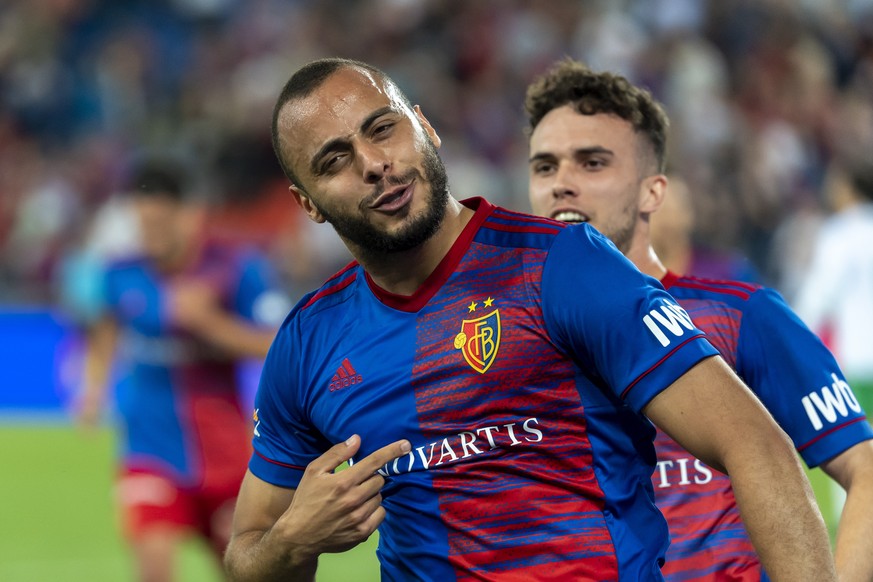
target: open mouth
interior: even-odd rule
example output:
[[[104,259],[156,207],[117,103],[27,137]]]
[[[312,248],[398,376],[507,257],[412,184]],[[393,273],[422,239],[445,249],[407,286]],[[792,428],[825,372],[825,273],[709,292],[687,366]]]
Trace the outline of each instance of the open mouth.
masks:
[[[588,222],[590,218],[576,211],[564,210],[553,213],[552,218],[559,221],[573,224],[587,222]]]
[[[408,204],[411,199],[414,188],[414,181],[410,184],[393,189],[382,194],[371,206],[372,209],[384,212],[395,212]]]

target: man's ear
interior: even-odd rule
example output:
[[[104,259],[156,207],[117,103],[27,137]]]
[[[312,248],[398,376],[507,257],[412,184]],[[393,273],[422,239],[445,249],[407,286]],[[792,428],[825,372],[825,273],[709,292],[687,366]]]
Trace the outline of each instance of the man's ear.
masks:
[[[436,147],[439,148],[441,144],[441,140],[438,135],[422,112],[419,105],[415,105],[413,108],[415,114],[424,129]]]
[[[639,211],[648,214],[655,212],[662,206],[665,197],[668,181],[667,177],[661,173],[645,177],[641,185]]]
[[[325,218],[313,203],[310,197],[306,194],[304,190],[293,184],[289,188],[289,189],[298,205],[299,205],[312,221],[319,223],[325,223]]]

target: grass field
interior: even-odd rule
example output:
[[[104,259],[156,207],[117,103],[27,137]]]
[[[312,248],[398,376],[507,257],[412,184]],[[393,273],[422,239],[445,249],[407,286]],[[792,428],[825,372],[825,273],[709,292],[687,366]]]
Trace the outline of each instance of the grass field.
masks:
[[[7,582],[118,582],[133,581],[130,557],[119,537],[111,495],[112,479],[114,474],[113,439],[109,429],[86,435],[63,423],[29,423],[6,421],[0,424],[0,568],[0,581]],[[376,536],[347,554],[323,556],[320,562],[318,582],[375,582],[379,580],[379,569],[375,556]],[[207,582],[219,580],[219,571],[201,545],[193,542],[186,545],[180,556],[179,582]]]
[[[114,473],[112,434],[107,429],[89,436],[61,423],[26,424],[15,422],[0,423],[0,563],[0,582],[39,582],[61,580],[65,582],[116,582],[133,581],[130,558],[118,535],[111,497],[112,477]],[[379,569],[375,557],[376,535],[367,542],[347,554],[322,556],[318,577],[318,582],[375,582],[379,580]],[[217,567],[199,544],[191,542],[182,550],[179,566],[179,582],[210,582],[219,580]],[[826,479],[819,469],[810,473],[817,495],[827,495]]]

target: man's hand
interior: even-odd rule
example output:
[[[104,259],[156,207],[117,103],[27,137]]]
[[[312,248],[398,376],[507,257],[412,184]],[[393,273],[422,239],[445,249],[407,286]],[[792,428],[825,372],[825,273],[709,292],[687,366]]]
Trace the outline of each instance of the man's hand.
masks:
[[[338,467],[349,460],[360,448],[360,437],[354,435],[345,442],[337,445],[309,464],[288,509],[279,520],[276,527],[287,525],[294,544],[307,556],[316,556],[321,553],[343,552],[365,541],[379,526],[385,517],[385,511],[381,504],[380,491],[385,482],[384,478],[376,472],[380,467],[408,453],[411,448],[407,441],[395,442],[376,451],[343,471],[335,472]]]
[[[209,282],[196,279],[186,279],[173,282],[170,291],[170,313],[172,321],[181,328],[197,335],[208,331],[211,321],[222,311],[215,288]]]
[[[277,579],[314,580],[318,556],[323,553],[346,551],[364,541],[374,532],[385,516],[380,490],[384,484],[384,478],[375,472],[382,466],[409,453],[411,446],[407,440],[396,441],[374,452],[345,470],[335,473],[335,469],[350,459],[360,448],[360,436],[354,435],[343,443],[336,445],[308,465],[296,490],[291,490],[266,483],[248,471],[242,485],[235,510],[233,537],[225,555],[225,564],[231,580],[240,581]]]

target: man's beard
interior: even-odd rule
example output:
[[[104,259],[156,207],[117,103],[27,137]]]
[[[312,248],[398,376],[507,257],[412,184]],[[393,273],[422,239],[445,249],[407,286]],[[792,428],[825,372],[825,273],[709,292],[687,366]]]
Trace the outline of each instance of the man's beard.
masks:
[[[595,226],[603,235],[610,239],[622,254],[627,255],[630,249],[636,229],[636,224],[639,214],[639,204],[636,198],[630,198],[628,204],[618,216],[616,221],[609,224],[604,224],[599,227]]]
[[[622,219],[629,218],[623,221],[623,223],[616,227],[610,228],[608,232],[603,232],[604,235],[611,240],[622,254],[626,255],[630,248],[635,230],[635,215],[623,215]]]
[[[449,198],[446,170],[432,142],[428,138],[424,154],[424,174],[423,179],[420,171],[414,168],[402,176],[387,178],[377,186],[375,192],[364,202],[374,201],[382,194],[386,186],[406,184],[417,178],[419,182],[429,183],[431,190],[430,200],[425,210],[416,216],[398,232],[389,235],[373,225],[363,214],[335,214],[331,211],[327,211],[313,201],[320,213],[342,238],[352,243],[368,254],[385,254],[403,252],[417,247],[432,237],[436,232],[444,219]]]

